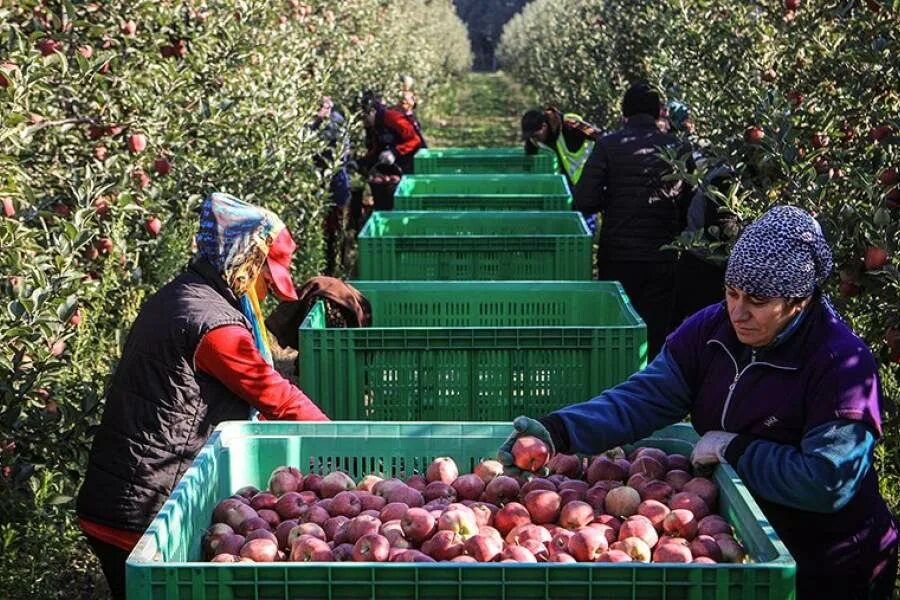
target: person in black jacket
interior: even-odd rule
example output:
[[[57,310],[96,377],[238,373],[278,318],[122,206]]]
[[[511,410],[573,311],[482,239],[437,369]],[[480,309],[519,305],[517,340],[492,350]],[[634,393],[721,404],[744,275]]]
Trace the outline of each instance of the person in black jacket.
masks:
[[[673,135],[660,131],[657,125],[661,107],[659,94],[645,83],[631,85],[625,94],[621,108],[626,121],[624,128],[599,138],[574,191],[574,208],[587,216],[600,211],[602,215],[597,261],[599,280],[620,280],[634,307],[647,324],[648,358],[652,359],[660,349],[670,326],[675,284],[676,252],[660,248],[672,242],[681,232],[679,213],[690,196],[688,187],[682,181],[667,181],[663,179],[672,169],[660,155],[660,149],[670,148],[689,153],[689,148]]]

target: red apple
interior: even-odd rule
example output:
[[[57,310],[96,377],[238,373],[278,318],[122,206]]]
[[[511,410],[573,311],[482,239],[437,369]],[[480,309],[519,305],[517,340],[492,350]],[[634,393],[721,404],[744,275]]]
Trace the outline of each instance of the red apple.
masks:
[[[709,509],[704,501],[696,494],[689,492],[680,492],[672,496],[668,506],[673,510],[678,509],[686,509],[693,513],[695,517],[698,521],[711,513]]]
[[[379,519],[365,515],[361,515],[351,519],[346,524],[346,542],[354,544],[359,539],[365,535],[372,533],[378,533],[382,523]]]
[[[380,513],[379,519],[384,522],[402,519],[409,509],[409,508],[406,504],[394,502],[396,503],[387,503]]]
[[[515,465],[522,470],[534,472],[542,468],[548,463],[550,456],[550,450],[546,443],[536,437],[530,436],[522,436],[517,439],[512,448],[512,453]]]
[[[499,556],[503,549],[502,541],[490,535],[477,534],[473,536],[466,541],[464,546],[465,552],[479,562],[491,562]]]
[[[618,533],[618,537],[619,541],[632,537],[636,537],[643,540],[649,548],[654,547],[658,541],[659,537],[653,523],[647,518],[636,515],[626,520],[622,525]]]
[[[705,535],[714,536],[721,533],[730,535],[734,532],[732,528],[725,519],[718,515],[710,515],[699,520],[698,527],[698,535]]]
[[[659,501],[650,499],[643,501],[638,507],[638,514],[648,519],[659,532],[662,528],[663,521],[670,512],[670,510],[666,505]]]
[[[161,156],[154,159],[154,169],[157,174],[163,176],[168,175],[171,171],[171,164],[167,157]]]
[[[882,125],[884,126],[874,127],[869,131],[869,136],[870,140],[875,141],[879,141],[887,137],[892,134],[893,130],[890,125]]]
[[[508,546],[500,553],[500,562],[534,563],[538,561],[531,551],[521,546]]]
[[[583,467],[581,458],[575,455],[569,454],[555,454],[550,460],[548,464],[551,473],[564,475],[568,477],[577,479],[581,477],[583,473]]]
[[[870,246],[866,248],[864,262],[865,270],[874,270],[883,267],[888,261],[888,253],[880,247]]]
[[[660,543],[654,551],[652,558],[653,562],[662,563],[690,563],[693,559],[689,547],[680,544],[670,543]]]
[[[333,516],[343,516],[352,518],[360,514],[362,507],[359,497],[354,493],[350,491],[343,491],[334,496],[330,504],[328,512]]]
[[[485,484],[483,480],[476,474],[467,474],[459,477],[451,484],[458,498],[462,500],[476,500],[480,498],[484,490]]]
[[[495,460],[483,460],[474,468],[474,474],[481,478],[485,485],[489,484],[493,479],[503,474],[503,465]]]
[[[636,513],[641,501],[640,494],[634,488],[627,486],[615,488],[609,491],[605,498],[604,503],[605,511],[610,514],[619,517],[627,517]]]
[[[355,489],[356,485],[352,478],[344,472],[336,471],[325,476],[322,480],[319,495],[323,498],[330,498],[336,496],[339,492],[348,491]]]
[[[393,503],[398,502],[403,503],[411,507],[421,507],[425,504],[424,497],[422,493],[404,484],[399,486],[392,488],[385,498],[388,503]]]
[[[762,141],[765,136],[764,132],[761,128],[757,127],[748,127],[744,133],[744,137],[745,143],[750,144],[758,144]]]
[[[384,562],[388,559],[390,548],[390,544],[386,538],[378,534],[367,534],[357,540],[353,547],[352,556],[354,561],[359,562]]]
[[[62,46],[61,42],[48,38],[41,38],[36,44],[42,56],[49,56],[60,50]]]
[[[690,540],[697,536],[698,528],[698,521],[695,516],[691,511],[683,509],[674,509],[665,518],[663,522],[663,529],[668,534]]]
[[[578,562],[593,562],[599,554],[608,550],[608,541],[604,533],[595,528],[589,527],[585,527],[575,532],[569,540],[568,545],[568,553],[574,557]]]
[[[519,483],[510,476],[500,475],[491,480],[486,486],[483,499],[487,502],[499,506],[503,505],[518,498],[520,487]]]
[[[715,483],[709,479],[702,477],[696,477],[685,483],[682,491],[694,493],[701,498],[709,509],[714,509],[717,503],[718,495],[718,489]]]
[[[428,483],[424,475],[417,474],[409,477],[405,482],[407,486],[422,493],[423,493]]]
[[[631,556],[622,550],[612,549],[598,555],[596,562],[607,563],[632,562]]]
[[[440,530],[431,537],[422,543],[421,548],[422,552],[439,561],[448,561],[462,554],[465,548],[465,541],[462,536],[455,532],[450,530]]]
[[[302,536],[293,542],[291,549],[290,558],[291,562],[330,562],[334,560],[334,554],[328,544],[320,539],[310,536]]]
[[[519,525],[526,524],[531,522],[531,516],[526,507],[517,502],[510,502],[502,506],[494,516],[494,525],[501,534],[505,535],[515,527]]]
[[[162,224],[160,220],[156,217],[149,217],[145,222],[145,228],[149,234],[153,237],[157,237],[162,229]]]
[[[127,144],[130,152],[134,154],[139,153],[146,149],[147,141],[145,135],[140,133],[134,133],[127,138]]]
[[[132,20],[127,20],[122,24],[121,29],[122,33],[126,36],[134,36],[137,28],[137,24]]]
[[[391,560],[391,562],[436,562],[434,559],[418,550],[405,550],[396,554]]]
[[[623,466],[612,459],[606,456],[601,455],[592,461],[588,469],[586,478],[588,483],[592,485],[602,480],[623,481],[628,475],[628,471],[622,468]]]
[[[234,534],[233,528],[223,523],[213,523],[204,533],[201,544],[205,559],[209,559],[219,553],[217,549],[221,541],[226,537]]]
[[[652,556],[651,547],[642,539],[638,537],[632,536],[616,542],[610,546],[610,551],[619,551],[625,553],[633,561],[647,563],[651,561]]]
[[[410,508],[401,520],[401,524],[405,537],[415,543],[420,543],[431,536],[436,528],[436,520],[429,512],[421,508]]]
[[[374,494],[374,487],[378,482],[383,481],[383,478],[382,478],[372,474],[367,475],[360,480],[357,485],[357,490],[369,492]]]
[[[570,530],[576,530],[588,525],[592,522],[595,516],[594,509],[591,505],[585,502],[576,500],[563,505],[560,511],[559,524],[563,527]]]
[[[707,557],[716,562],[720,562],[723,558],[722,553],[717,543],[713,537],[708,535],[699,535],[689,543],[689,548],[695,560],[700,557]]]
[[[433,481],[428,484],[422,493],[426,502],[430,502],[434,500],[447,500],[448,502],[452,502],[456,500],[456,490],[449,485],[441,481]]]
[[[682,491],[684,484],[692,478],[690,474],[684,470],[679,469],[675,469],[668,472],[666,475],[665,481],[669,484],[675,493]]]
[[[438,457],[428,467],[426,471],[426,478],[428,482],[440,481],[448,485],[452,484],[459,475],[458,467],[453,459],[449,457]]]
[[[240,554],[241,557],[248,558],[256,562],[273,562],[276,557],[278,549],[277,543],[269,539],[261,538],[248,540],[241,549]]]
[[[556,521],[559,516],[561,505],[559,495],[555,492],[544,490],[535,490],[528,493],[523,499],[523,504],[531,515],[533,522],[537,524],[552,523]]]
[[[746,553],[741,545],[732,537],[726,534],[715,534],[714,538],[722,554],[722,557],[725,562],[740,563],[744,560]]]
[[[452,531],[465,540],[477,534],[479,530],[475,515],[471,510],[465,507],[446,510],[440,516],[437,523],[438,530],[447,530]]]

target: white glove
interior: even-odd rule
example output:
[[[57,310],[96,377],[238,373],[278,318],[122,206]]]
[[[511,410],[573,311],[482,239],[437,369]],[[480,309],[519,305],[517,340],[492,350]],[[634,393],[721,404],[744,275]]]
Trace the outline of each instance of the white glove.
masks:
[[[707,431],[700,439],[693,449],[691,456],[691,462],[695,466],[713,465],[717,463],[726,463],[724,453],[729,444],[738,434],[721,431]]]
[[[396,159],[392,151],[389,150],[385,150],[379,154],[378,161],[380,164],[389,165],[393,165]]]

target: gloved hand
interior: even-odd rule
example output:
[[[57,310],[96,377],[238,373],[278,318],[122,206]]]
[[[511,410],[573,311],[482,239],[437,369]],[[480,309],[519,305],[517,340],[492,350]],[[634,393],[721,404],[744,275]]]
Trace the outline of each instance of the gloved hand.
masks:
[[[721,431],[709,431],[703,435],[695,446],[691,455],[691,462],[696,467],[712,466],[718,463],[723,463],[727,462],[724,456],[725,450],[737,434]]]
[[[518,416],[513,423],[513,431],[497,451],[497,459],[504,467],[504,472],[512,476],[523,474],[522,470],[515,466],[514,458],[512,454],[512,448],[519,437],[530,436],[536,437],[546,443],[550,451],[550,458],[556,453],[549,431],[538,421],[525,416]],[[545,465],[537,474],[544,475],[549,474],[549,470]]]
[[[388,165],[393,165],[396,160],[394,153],[390,150],[384,150],[379,154],[378,159],[379,164]]]

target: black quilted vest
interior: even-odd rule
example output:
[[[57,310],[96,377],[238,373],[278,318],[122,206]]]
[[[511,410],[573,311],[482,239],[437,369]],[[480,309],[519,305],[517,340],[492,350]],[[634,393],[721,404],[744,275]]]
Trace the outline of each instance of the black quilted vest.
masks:
[[[95,436],[84,481],[77,500],[77,513],[86,519],[118,529],[141,531],[149,524],[216,426],[222,421],[248,419],[249,406],[217,380],[194,369],[194,355],[201,338],[210,330],[225,325],[251,326],[240,310],[237,298],[206,260],[196,260],[182,273],[146,301],[133,325],[107,395],[103,417]]]

